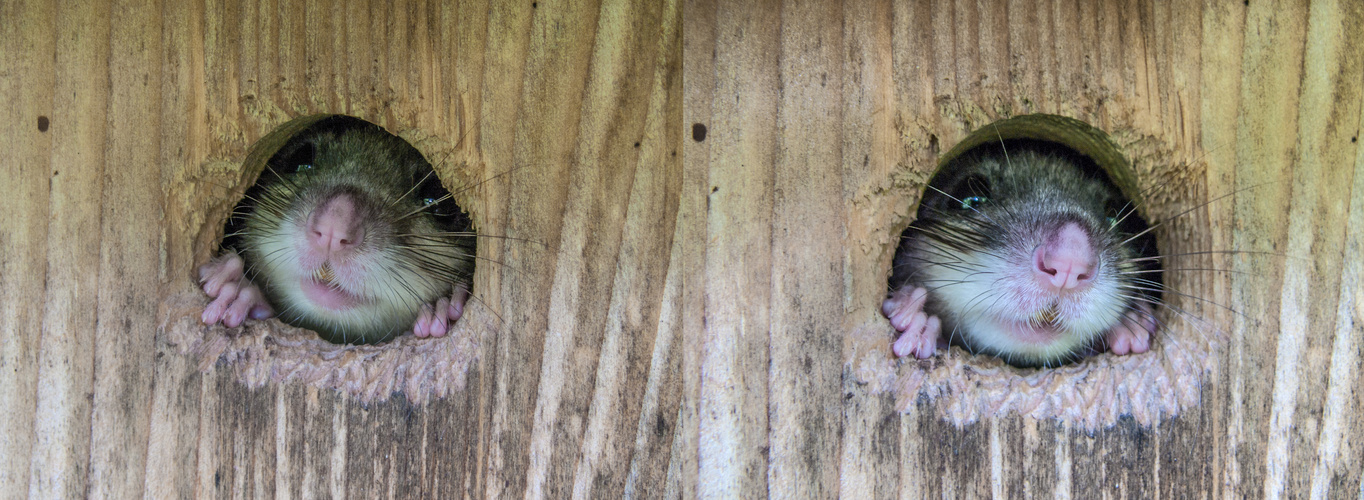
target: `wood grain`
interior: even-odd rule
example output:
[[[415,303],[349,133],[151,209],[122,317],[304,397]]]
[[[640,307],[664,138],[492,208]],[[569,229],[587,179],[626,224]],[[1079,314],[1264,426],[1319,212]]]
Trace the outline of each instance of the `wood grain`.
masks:
[[[53,148],[52,112],[56,66],[52,61],[56,51],[56,6],[49,2],[13,2],[0,7],[0,53],[0,94],[14,101],[0,110],[0,134],[11,146],[0,149],[0,163],[3,167],[8,195],[0,197],[0,363],[6,375],[0,378],[0,408],[4,408],[4,418],[0,418],[0,486],[0,494],[7,498],[22,498],[29,492],[31,464],[36,455],[48,453],[35,446],[37,426],[35,408],[43,327],[49,253],[49,214],[54,186],[50,183]]]
[[[1356,2],[1087,2],[1074,0],[769,2],[350,1],[0,2],[0,166],[0,415],[0,497],[536,497],[850,497],[1354,497],[1364,481],[1364,301],[1364,7]],[[1177,299],[1220,335],[1215,361],[1195,390],[1198,405],[1148,426],[1127,417],[1106,428],[1003,413],[959,427],[943,419],[942,397],[914,399],[897,412],[896,379],[919,368],[871,354],[891,333],[879,313],[892,251],[940,154],[991,121],[1031,113],[1068,115],[1108,131],[1127,157],[1158,218],[1196,209],[1161,235],[1169,252],[1229,251],[1181,258],[1177,267],[1222,269],[1172,277],[1181,292],[1208,300]],[[473,330],[479,351],[463,389],[418,405],[397,393],[369,404],[358,394],[299,381],[251,388],[226,361],[206,370],[158,329],[163,298],[195,288],[191,271],[208,255],[241,176],[236,167],[254,141],[290,118],[320,112],[355,114],[413,138],[451,184],[475,182],[459,195],[483,233],[474,296],[500,319]]]
[[[57,6],[56,19],[56,46],[56,80],[53,98],[50,197],[46,218],[49,222],[47,270],[42,327],[27,334],[40,333],[35,401],[17,406],[35,408],[32,461],[30,465],[29,495],[41,497],[71,497],[86,491],[90,480],[91,424],[96,317],[86,312],[97,306],[102,246],[96,234],[101,234],[101,212],[106,165],[107,105],[112,90],[107,83],[84,77],[89,72],[108,74],[110,46],[110,6],[101,4]]]

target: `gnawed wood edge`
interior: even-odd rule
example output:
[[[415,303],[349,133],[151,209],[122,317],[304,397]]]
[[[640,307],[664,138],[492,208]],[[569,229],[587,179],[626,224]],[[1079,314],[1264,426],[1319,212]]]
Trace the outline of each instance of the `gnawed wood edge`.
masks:
[[[261,321],[251,320],[235,328],[202,324],[200,317],[209,300],[199,289],[172,294],[162,304],[160,333],[169,345],[176,346],[182,354],[197,358],[199,370],[207,372],[220,366],[232,369],[243,384],[256,389],[267,384],[302,383],[349,393],[364,403],[385,401],[395,392],[402,392],[412,404],[422,405],[433,397],[443,397],[465,388],[469,366],[479,358],[478,331],[497,328],[498,317],[477,301],[471,301],[464,315],[444,338],[424,339],[406,335],[378,345],[339,345],[324,341],[311,331],[286,325],[274,319]]]
[[[1201,381],[1217,364],[1214,342],[1186,342],[1193,336],[1183,336],[1182,342],[1155,341],[1152,351],[1142,355],[1116,356],[1104,353],[1081,362],[1050,369],[1017,369],[991,357],[973,355],[955,346],[948,352],[926,360],[891,360],[890,346],[893,330],[883,321],[869,321],[852,332],[854,351],[848,367],[859,382],[869,384],[871,394],[894,391],[898,412],[910,411],[921,396],[934,403],[940,418],[962,427],[988,417],[1015,413],[1037,419],[1057,419],[1089,432],[1115,424],[1123,415],[1131,415],[1139,424],[1149,426],[1164,418],[1170,418],[1198,404]]]

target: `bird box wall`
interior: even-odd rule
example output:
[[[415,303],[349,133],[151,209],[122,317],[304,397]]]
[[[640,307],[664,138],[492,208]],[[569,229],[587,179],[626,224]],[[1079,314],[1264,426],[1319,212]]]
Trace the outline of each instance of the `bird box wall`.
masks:
[[[1360,237],[1347,226],[1358,184],[1360,10],[1352,6],[1320,4],[1288,6],[1259,3],[857,2],[820,6],[774,3],[693,2],[686,9],[686,123],[704,126],[706,140],[687,142],[688,194],[705,197],[706,278],[699,344],[686,366],[701,371],[683,403],[698,419],[697,491],[703,494],[881,497],[1148,494],[1262,495],[1294,491],[1357,491],[1359,453],[1345,439],[1361,429],[1349,410],[1360,403],[1348,388],[1358,380],[1356,257],[1346,248]],[[998,121],[1035,112],[1076,118],[1105,131],[1129,161],[1150,218],[1176,221],[1157,230],[1165,252],[1184,256],[1168,282],[1181,294],[1166,298],[1197,321],[1172,328],[1154,372],[1091,371],[1089,379],[1040,386],[1011,368],[941,356],[930,362],[891,362],[887,353],[891,331],[879,310],[895,245],[940,157],[971,133]],[[1105,421],[1084,418],[1095,406],[1116,403],[1124,409]],[[1070,400],[1075,384],[1098,390]],[[828,363],[830,350],[842,352],[844,364]],[[1204,347],[1183,349],[1173,339]],[[841,378],[838,391],[824,381]]]
[[[18,192],[5,216],[5,363],[18,375],[4,384],[5,430],[4,495],[60,496],[331,495],[336,497],[487,495],[530,488],[557,496],[575,486],[603,496],[621,496],[628,476],[647,479],[664,473],[653,464],[667,457],[675,411],[678,391],[666,391],[677,369],[659,369],[651,384],[636,383],[635,375],[669,363],[670,322],[662,313],[672,242],[680,176],[680,93],[680,4],[663,2],[422,2],[400,3],[257,2],[56,4],[33,2],[5,5],[5,95],[26,98],[5,137],[20,145],[4,162]],[[474,291],[479,326],[466,328],[480,362],[461,389],[407,401],[426,390],[401,383],[378,395],[334,372],[312,378],[233,356],[205,359],[185,350],[174,324],[158,333],[158,323],[183,312],[166,299],[196,289],[194,269],[215,252],[222,221],[250,180],[240,164],[255,141],[290,119],[315,113],[343,113],[380,124],[413,143],[452,187],[473,186],[458,194],[483,234]],[[404,368],[369,362],[356,369],[401,374]],[[286,347],[273,337],[260,351],[266,358]]]
[[[0,202],[0,497],[149,496],[522,497],[782,496],[872,498],[938,496],[1336,496],[1359,491],[1364,468],[1360,393],[1364,151],[1357,142],[1364,114],[1364,9],[1352,3],[1192,2],[627,2],[33,2],[0,5],[0,133],[6,192]],[[879,312],[895,245],[940,157],[975,130],[1030,113],[1072,117],[1105,131],[1126,159],[1153,218],[1181,221],[1159,230],[1164,251],[1193,254],[1173,281],[1206,329],[1180,326],[1199,347],[1195,362],[1157,356],[1152,377],[1083,383],[1131,396],[1112,420],[1050,415],[976,383],[1021,380],[1014,371],[954,353],[925,363],[896,361],[886,354],[893,330]],[[458,388],[384,378],[408,366],[400,356],[353,360],[354,372],[308,378],[260,359],[189,352],[168,317],[190,317],[177,297],[195,297],[194,268],[214,253],[226,213],[249,182],[240,165],[254,142],[291,118],[324,112],[355,115],[395,131],[427,156],[449,185],[475,185],[458,195],[482,231],[471,316],[461,333],[475,352]],[[268,356],[283,349],[273,338],[244,351]],[[1052,408],[1088,408],[1121,398],[1098,397]]]

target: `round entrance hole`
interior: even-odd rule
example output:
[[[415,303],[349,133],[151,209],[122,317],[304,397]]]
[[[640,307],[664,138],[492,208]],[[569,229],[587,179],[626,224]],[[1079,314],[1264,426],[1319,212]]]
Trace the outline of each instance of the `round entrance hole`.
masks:
[[[980,418],[1016,412],[1038,418],[1058,418],[1089,429],[1111,424],[1125,414],[1146,425],[1197,403],[1202,375],[1211,368],[1221,332],[1203,318],[1201,298],[1180,289],[1186,274],[1212,267],[1175,261],[1200,254],[1196,240],[1169,237],[1198,227],[1188,208],[1204,206],[1178,200],[1181,193],[1150,196],[1155,192],[1185,189],[1166,180],[1141,179],[1108,135],[1080,121],[1052,115],[1027,115],[999,121],[975,131],[940,159],[938,171],[922,188],[918,205],[888,273],[891,293],[884,307],[892,325],[891,352],[902,355],[893,386],[900,409],[906,411],[923,397],[930,399],[947,420],[964,425]],[[1115,349],[1114,327],[1147,334],[1148,343],[1135,350],[1129,336]],[[1026,351],[1029,347],[1054,345],[1077,324],[1080,338],[1057,351]],[[936,325],[938,342],[926,342],[927,333],[907,337],[901,331],[926,332]],[[1059,187],[1088,190],[1082,195],[1066,195]],[[900,314],[908,303],[922,315]]]
[[[972,353],[994,356],[1015,367],[1057,367],[1100,353],[1139,354],[1147,351],[1157,325],[1153,307],[1161,302],[1162,282],[1155,238],[1145,220],[1093,160],[1059,143],[1032,139],[1008,139],[976,145],[945,161],[922,193],[916,217],[900,238],[889,282],[891,293],[884,310],[901,333],[894,347],[897,355],[925,358],[950,343]]]
[[[289,135],[278,149],[268,140],[264,150],[274,149],[258,179],[227,220],[220,257],[199,269],[205,291],[216,298],[205,312],[204,321],[234,326],[247,314],[258,319],[274,314],[287,324],[312,330],[330,342],[341,344],[382,343],[408,331],[420,337],[445,335],[450,321],[461,317],[474,268],[475,242],[470,219],[455,202],[425,158],[413,146],[370,122],[339,115],[324,117]]]
[[[235,367],[249,385],[296,379],[346,390],[366,400],[383,399],[400,390],[415,402],[462,388],[467,368],[477,354],[477,332],[491,329],[494,315],[475,300],[464,307],[474,272],[475,242],[472,220],[456,203],[472,195],[464,189],[449,189],[423,154],[411,143],[366,120],[342,115],[311,115],[286,122],[258,140],[240,164],[205,166],[204,171],[234,170],[226,180],[232,208],[219,216],[220,201],[208,199],[186,209],[206,211],[198,234],[213,234],[223,242],[208,253],[196,247],[194,255],[218,255],[194,264],[201,289],[168,296],[164,326],[169,341],[200,357],[201,369],[223,361]],[[196,179],[195,184],[217,184],[225,179]],[[425,145],[445,149],[439,140],[426,140]]]

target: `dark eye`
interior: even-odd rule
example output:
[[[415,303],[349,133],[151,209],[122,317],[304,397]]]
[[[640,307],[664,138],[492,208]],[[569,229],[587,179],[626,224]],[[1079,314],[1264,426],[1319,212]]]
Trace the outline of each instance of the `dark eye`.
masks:
[[[983,176],[979,174],[972,174],[957,184],[946,193],[951,199],[959,203],[959,207],[955,204],[947,204],[948,207],[967,211],[976,210],[988,203],[992,194],[989,181]]]
[[[427,197],[422,199],[422,206],[429,207],[438,203],[440,201],[435,198],[431,197]]]
[[[1111,229],[1115,229],[1125,217],[1124,215],[1129,208],[1127,204],[1120,203],[1120,200],[1110,200],[1106,205],[1105,209],[1106,215],[1106,221]]]
[[[968,196],[961,199],[961,210],[975,210],[989,201],[987,196],[972,195],[974,196]]]
[[[296,173],[298,172],[302,172],[310,170],[314,167],[310,164],[299,164],[296,168]]]

